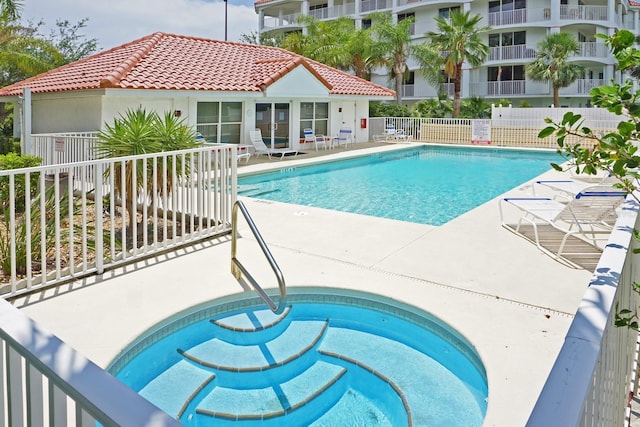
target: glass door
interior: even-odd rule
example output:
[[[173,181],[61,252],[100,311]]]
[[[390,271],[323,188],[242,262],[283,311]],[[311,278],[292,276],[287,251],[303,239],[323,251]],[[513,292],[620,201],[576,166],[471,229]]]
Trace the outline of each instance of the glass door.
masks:
[[[289,119],[290,107],[288,103],[256,103],[255,127],[261,130],[262,136],[265,143],[272,148],[290,148],[289,135],[290,120]]]

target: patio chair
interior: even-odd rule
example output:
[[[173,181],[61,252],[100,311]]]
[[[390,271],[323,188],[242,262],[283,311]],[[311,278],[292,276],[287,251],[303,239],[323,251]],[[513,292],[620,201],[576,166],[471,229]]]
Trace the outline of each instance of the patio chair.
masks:
[[[314,143],[315,149],[317,152],[319,146],[325,149],[328,149],[327,141],[324,135],[319,134],[315,135],[312,129],[308,128],[303,129],[304,137],[304,143]]]
[[[279,149],[268,147],[264,142],[260,129],[257,129],[250,131],[250,140],[253,147],[256,155],[267,155],[270,160],[274,154],[280,156],[281,160],[285,158],[286,155],[293,155],[293,157],[297,156],[298,152],[299,151],[287,148],[277,148]]]
[[[346,149],[348,145],[348,144],[352,143],[352,130],[348,128],[341,128],[337,136],[333,137],[333,142],[332,146],[336,144],[339,145],[337,146],[344,145]]]
[[[594,247],[600,249],[598,241],[607,240],[612,228],[608,221],[625,199],[626,193],[618,190],[611,186],[591,186],[577,193],[568,203],[546,197],[514,198],[507,197],[500,200],[500,214],[502,226],[518,235],[534,243],[541,251],[546,253],[555,259],[576,266],[566,256],[592,255]],[[513,206],[520,211],[520,219],[516,225],[505,223],[503,210],[505,205]],[[552,242],[546,246],[541,243],[544,236],[545,242]],[[580,239],[568,244],[570,238]],[[562,237],[558,240],[559,232]],[[585,244],[590,247],[586,249]]]

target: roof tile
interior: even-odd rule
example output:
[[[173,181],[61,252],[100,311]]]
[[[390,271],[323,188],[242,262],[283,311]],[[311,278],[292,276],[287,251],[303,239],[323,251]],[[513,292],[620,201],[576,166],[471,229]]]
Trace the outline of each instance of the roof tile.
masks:
[[[334,94],[392,97],[395,92],[386,88],[279,48],[199,38],[163,33],[155,33],[148,36],[96,54],[28,79],[0,89],[0,97],[20,95],[24,87],[29,87],[33,93],[42,93],[111,88],[260,92],[298,66],[305,67]]]

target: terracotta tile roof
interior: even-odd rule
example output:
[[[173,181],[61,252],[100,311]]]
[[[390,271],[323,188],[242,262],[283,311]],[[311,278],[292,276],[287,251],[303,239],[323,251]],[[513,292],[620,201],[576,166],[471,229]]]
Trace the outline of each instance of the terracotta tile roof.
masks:
[[[639,1],[629,0],[629,5],[632,6],[640,6],[640,2]]]
[[[32,94],[108,88],[225,91],[260,92],[298,66],[305,67],[330,89],[331,94],[374,96],[394,96],[394,91],[279,48],[214,40],[163,33],[155,33],[148,36],[91,56],[28,79],[0,89],[0,97],[21,95],[23,87],[30,87]]]

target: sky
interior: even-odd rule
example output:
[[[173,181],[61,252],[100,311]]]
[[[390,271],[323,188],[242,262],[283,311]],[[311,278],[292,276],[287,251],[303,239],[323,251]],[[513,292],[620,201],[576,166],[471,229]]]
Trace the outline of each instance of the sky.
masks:
[[[30,21],[35,23],[42,20],[46,24],[42,32],[47,35],[55,26],[56,20],[68,20],[72,26],[83,19],[88,18],[87,26],[80,32],[88,39],[97,39],[99,50],[105,50],[151,34],[158,31],[182,35],[224,40],[225,4],[223,0],[109,0],[105,1],[85,0],[22,0],[21,16],[23,23]],[[229,0],[227,7],[227,40],[238,41],[241,35],[257,31],[258,17],[253,6],[254,0]]]

